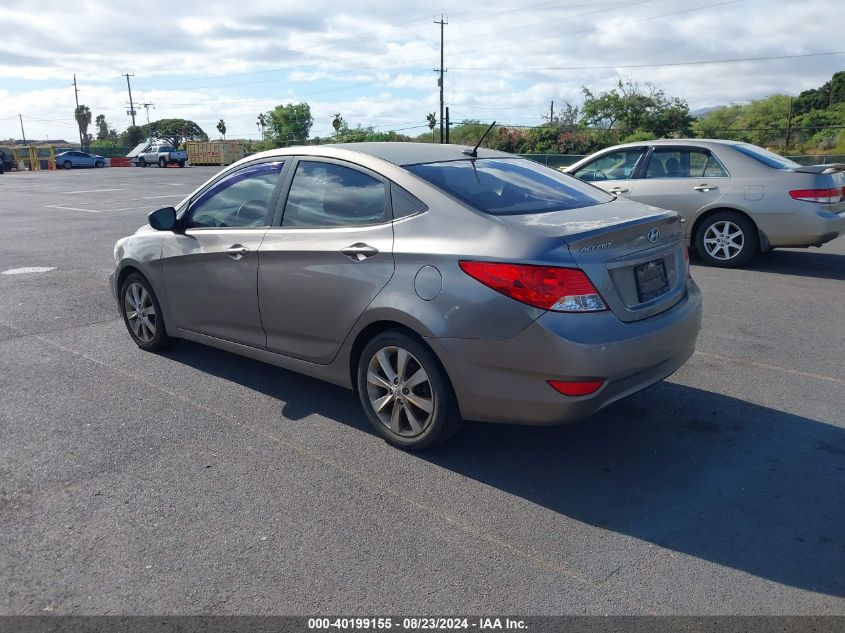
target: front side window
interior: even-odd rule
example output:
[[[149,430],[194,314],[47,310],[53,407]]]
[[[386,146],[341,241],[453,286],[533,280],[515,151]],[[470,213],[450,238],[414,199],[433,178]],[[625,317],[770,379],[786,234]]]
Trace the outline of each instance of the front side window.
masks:
[[[275,162],[249,166],[229,175],[216,183],[197,197],[190,207],[186,228],[242,228],[266,226],[267,214],[284,162]]]
[[[524,159],[475,159],[405,166],[408,170],[440,189],[479,211],[493,215],[506,215],[538,213],[586,207],[612,201],[615,197],[592,186],[557,171]]]
[[[645,153],[646,147],[616,151],[605,154],[579,168],[574,175],[582,180],[590,182],[596,181],[628,179],[632,177],[635,170]]]
[[[383,182],[360,171],[337,164],[313,161],[299,161],[284,210],[282,226],[298,228],[318,228],[377,224],[386,221],[388,211],[386,187]]]
[[[715,177],[726,177],[727,173],[717,159],[708,150],[692,148],[655,148],[649,160],[644,177],[649,179],[660,178],[692,178]]]

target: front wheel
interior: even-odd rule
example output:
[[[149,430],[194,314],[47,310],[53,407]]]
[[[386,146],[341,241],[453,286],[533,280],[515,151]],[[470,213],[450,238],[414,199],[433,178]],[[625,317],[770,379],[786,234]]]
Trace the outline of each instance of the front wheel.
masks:
[[[104,166],[104,162],[102,161],[98,161],[95,163],[95,167],[98,168],[103,168]]]
[[[357,388],[360,400],[370,422],[374,429],[391,444],[409,450],[419,450],[431,447],[450,438],[459,428],[462,422],[448,378],[433,354],[422,342],[399,330],[389,330],[374,337],[364,348],[359,358],[357,372]]]
[[[63,162],[63,169],[67,169],[68,170],[72,168],[72,164],[71,161],[67,160]]]
[[[744,266],[758,252],[759,244],[756,227],[752,221],[742,214],[731,211],[716,212],[704,220],[699,226],[695,236],[696,251],[703,261],[711,266],[730,268]]]
[[[167,167],[167,160],[163,157],[159,159],[159,166],[160,168],[164,168]]]
[[[143,168],[147,167],[147,164],[144,158],[140,158],[138,162],[139,166]]]
[[[146,278],[137,273],[132,273],[124,280],[120,291],[122,316],[128,331],[134,342],[142,349],[146,351],[156,351],[164,348],[171,342],[171,338],[167,335],[159,303],[153,290]]]

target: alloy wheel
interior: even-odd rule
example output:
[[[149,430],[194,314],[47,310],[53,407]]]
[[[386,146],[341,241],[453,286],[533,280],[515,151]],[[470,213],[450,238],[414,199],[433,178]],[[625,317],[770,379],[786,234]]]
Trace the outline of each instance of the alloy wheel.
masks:
[[[432,422],[435,406],[434,392],[428,375],[419,360],[404,348],[396,346],[388,346],[380,349],[371,357],[367,370],[367,390],[370,404],[382,424],[394,434],[404,437],[414,437],[423,433]]]
[[[143,343],[149,343],[156,335],[156,312],[150,293],[139,282],[134,282],[127,286],[124,296],[124,312],[129,326],[136,337]]]
[[[745,237],[741,228],[732,222],[727,220],[720,220],[709,226],[705,232],[703,239],[704,246],[707,254],[716,259],[722,261],[727,261],[732,259],[738,255],[742,250],[745,244]]]

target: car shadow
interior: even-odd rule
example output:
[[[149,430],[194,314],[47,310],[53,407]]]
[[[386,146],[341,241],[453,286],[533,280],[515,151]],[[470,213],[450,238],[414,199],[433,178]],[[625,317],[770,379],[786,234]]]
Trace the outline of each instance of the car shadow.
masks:
[[[845,255],[807,250],[796,251],[784,250],[776,250],[758,254],[743,268],[753,271],[807,277],[838,280],[845,280]],[[693,260],[694,264],[703,265],[701,260],[696,256]]]
[[[532,502],[570,518],[793,587],[845,597],[845,429],[723,395],[665,381],[612,406],[586,422],[571,426],[544,428],[466,422],[461,433],[437,449],[413,454],[421,459]],[[168,357],[284,401],[282,416],[298,420],[315,413],[359,429],[370,429],[353,393],[306,377],[195,344],[181,343]]]

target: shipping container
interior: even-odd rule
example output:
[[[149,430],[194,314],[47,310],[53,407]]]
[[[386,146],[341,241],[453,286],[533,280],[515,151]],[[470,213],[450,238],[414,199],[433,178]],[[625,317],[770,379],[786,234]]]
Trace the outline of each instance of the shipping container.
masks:
[[[215,141],[203,142],[187,141],[188,162],[192,165],[207,165],[222,166],[229,165],[239,160],[244,157],[243,147],[240,141]]]

